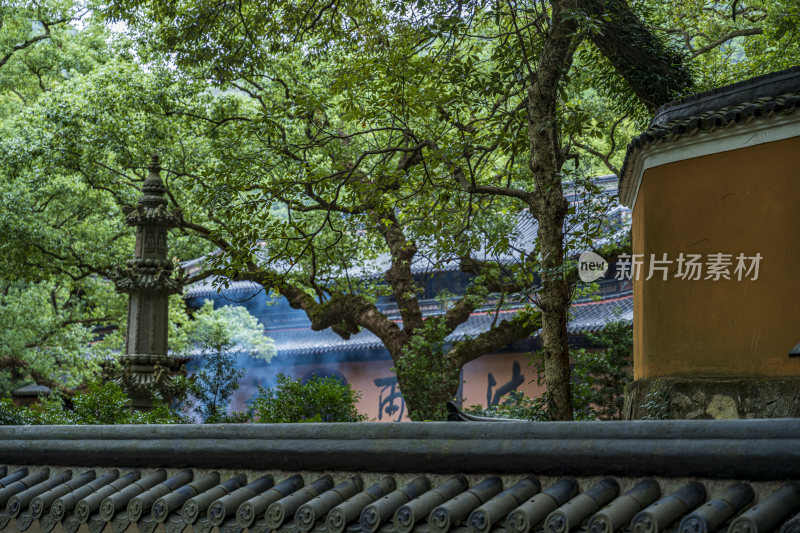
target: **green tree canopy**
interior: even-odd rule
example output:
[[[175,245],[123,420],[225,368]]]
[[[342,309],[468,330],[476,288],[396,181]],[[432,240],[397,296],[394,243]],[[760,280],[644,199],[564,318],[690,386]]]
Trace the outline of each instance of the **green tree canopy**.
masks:
[[[597,231],[590,208],[574,231],[564,232],[566,217],[581,215],[564,200],[565,185],[619,165],[627,138],[644,124],[654,107],[694,86],[705,88],[784,63],[794,54],[796,28],[782,22],[798,15],[794,3],[688,2],[682,4],[605,2],[459,3],[424,1],[413,6],[393,1],[317,3],[284,1],[220,3],[204,0],[124,0],[103,8],[108,18],[127,22],[127,34],[110,33],[85,6],[63,3],[73,21],[50,25],[52,36],[15,51],[0,73],[21,53],[55,42],[56,26],[74,51],[39,89],[37,72],[19,70],[33,96],[6,91],[0,151],[2,229],[9,238],[0,269],[11,280],[81,283],[101,278],[129,254],[133,231],[123,225],[120,209],[135,202],[151,152],[161,153],[171,205],[183,210],[183,224],[174,234],[172,255],[185,260],[217,250],[193,279],[214,275],[257,281],[306,311],[314,329],[331,328],[345,338],[364,328],[376,333],[393,356],[412,417],[433,418],[455,391],[460,366],[540,328],[538,310],[519,314],[513,321],[497,321],[487,333],[450,345],[442,340],[494,294],[532,296],[541,312],[547,382],[555,418],[570,418],[567,313],[574,289],[571,253],[590,246]],[[454,259],[475,281],[441,316],[424,320],[412,265],[423,259],[435,267]],[[511,215],[524,209],[539,221],[539,238],[523,251],[513,248]],[[42,34],[44,15],[14,7],[16,15],[32,22],[28,38],[18,35],[5,42],[7,51]],[[441,363],[423,392],[414,388],[415,369],[414,358]],[[374,305],[378,295],[396,299],[402,326]],[[385,272],[377,279],[362,274],[371,268]],[[71,68],[70,57],[93,59]],[[498,263],[497,256],[512,254],[519,259]]]

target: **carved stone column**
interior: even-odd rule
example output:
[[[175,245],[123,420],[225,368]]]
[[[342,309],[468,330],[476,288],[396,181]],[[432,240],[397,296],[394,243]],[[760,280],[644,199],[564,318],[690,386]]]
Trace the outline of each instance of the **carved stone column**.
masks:
[[[157,154],[153,155],[149,170],[149,174],[142,187],[143,194],[137,206],[125,209],[126,223],[136,227],[135,259],[127,261],[127,268],[120,270],[115,277],[117,291],[129,294],[125,353],[120,358],[122,373],[119,382],[132,400],[131,407],[142,410],[150,409],[152,392],[160,392],[166,399],[178,392],[169,372],[177,367],[177,362],[167,355],[168,345],[168,299],[170,294],[182,292],[182,280],[172,276],[173,267],[167,256],[167,233],[170,228],[178,226],[181,218],[179,210],[168,210]]]

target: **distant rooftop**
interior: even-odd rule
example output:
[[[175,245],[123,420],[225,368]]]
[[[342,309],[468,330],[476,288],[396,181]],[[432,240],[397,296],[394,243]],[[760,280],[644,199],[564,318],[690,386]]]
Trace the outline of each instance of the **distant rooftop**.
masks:
[[[33,383],[18,388],[12,391],[12,397],[23,398],[37,397],[42,395],[46,396],[52,393],[50,388],[46,386]]]
[[[775,97],[800,91],[800,65],[791,68],[767,74],[690,96],[667,104],[658,109],[650,126],[657,126],[685,119],[711,111],[715,111],[747,102],[753,102],[769,100]]]

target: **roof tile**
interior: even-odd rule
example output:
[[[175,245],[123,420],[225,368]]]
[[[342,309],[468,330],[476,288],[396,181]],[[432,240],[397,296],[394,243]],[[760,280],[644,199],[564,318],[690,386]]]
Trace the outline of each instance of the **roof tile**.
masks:
[[[383,345],[379,338],[371,332],[363,330],[346,340],[331,330],[315,331],[309,327],[266,330],[267,334],[274,339],[277,352],[282,355],[293,355],[382,349]],[[633,296],[628,294],[623,296],[599,301],[574,304],[571,309],[571,315],[568,325],[568,333],[573,334],[602,331],[607,323],[618,318],[632,323],[633,307]],[[495,319],[494,312],[480,312],[472,315],[446,338],[450,342],[454,342],[478,335],[489,330]],[[502,310],[498,315],[498,321],[512,319],[519,309]]]
[[[578,526],[591,533],[611,533],[628,529],[635,533],[658,533],[669,530],[677,524],[679,533],[712,532],[731,520],[730,533],[765,533],[782,525],[789,530],[796,528],[800,506],[800,482],[784,482],[754,506],[755,493],[750,483],[737,482],[707,503],[707,488],[696,480],[662,495],[665,485],[652,478],[625,482],[630,489],[620,496],[621,482],[615,477],[579,481],[570,477],[554,480],[545,487],[536,476],[524,475],[505,489],[502,477],[484,475],[471,484],[463,475],[452,476],[433,486],[425,475],[398,486],[394,475],[383,476],[364,490],[361,475],[341,475],[338,485],[328,473],[305,486],[299,474],[289,474],[276,485],[272,474],[252,474],[249,485],[245,474],[235,474],[221,483],[222,474],[216,471],[199,478],[200,471],[185,469],[166,479],[165,471],[131,471],[122,477],[114,469],[91,481],[99,472],[88,469],[73,479],[70,469],[52,475],[46,467],[29,476],[23,467],[0,480],[0,485],[7,486],[1,497],[9,503],[3,513],[4,527],[13,519],[22,532],[38,519],[41,530],[49,533],[59,521],[66,532],[74,532],[85,522],[93,533],[100,533],[110,521],[114,533],[123,533],[136,524],[140,532],[151,532],[162,523],[169,533],[179,533],[191,524],[195,531],[210,531],[215,524],[223,531],[266,531],[338,533],[348,532],[429,533],[507,531],[511,533],[527,533],[543,527],[550,533],[566,533]],[[123,502],[144,485],[151,486],[124,506]],[[35,498],[29,498],[32,488],[47,487]],[[47,501],[61,502],[49,508]],[[66,508],[76,502],[76,510]]]

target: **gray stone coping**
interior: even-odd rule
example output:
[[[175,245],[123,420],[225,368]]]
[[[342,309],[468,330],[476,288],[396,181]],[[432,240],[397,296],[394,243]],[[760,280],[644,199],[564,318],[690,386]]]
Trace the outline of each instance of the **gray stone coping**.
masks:
[[[295,424],[62,426],[0,426],[0,464],[56,464],[67,466],[236,468],[322,471],[464,473],[510,474],[532,472],[544,475],[641,475],[679,477],[692,476],[725,479],[776,480],[800,478],[800,419],[770,419],[762,420],[732,420],[517,423],[472,422]]]

